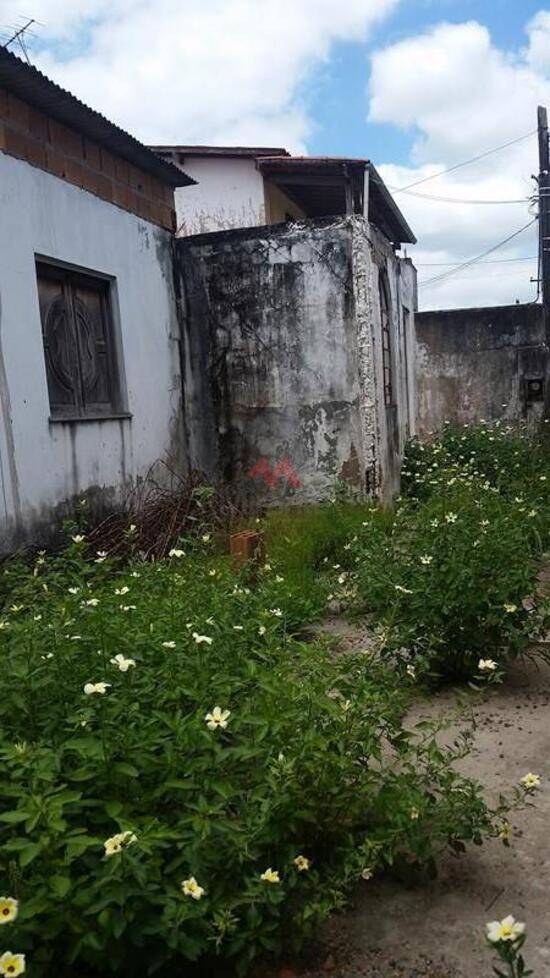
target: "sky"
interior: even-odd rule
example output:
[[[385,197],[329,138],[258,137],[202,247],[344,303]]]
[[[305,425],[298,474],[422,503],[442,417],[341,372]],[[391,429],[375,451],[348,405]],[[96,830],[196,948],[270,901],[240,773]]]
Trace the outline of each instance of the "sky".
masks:
[[[0,39],[30,16],[39,21],[27,43],[32,62],[50,77],[146,143],[197,143],[283,146],[295,153],[368,157],[380,170],[419,241],[407,249],[418,268],[420,308],[431,309],[534,301],[537,295],[537,225],[524,228],[534,217],[532,174],[537,172],[536,105],[550,103],[550,7],[531,0],[121,0],[0,0]],[[513,144],[445,174],[448,169],[513,140]],[[485,259],[461,270],[455,266],[487,252]],[[506,245],[490,249],[519,231]]]

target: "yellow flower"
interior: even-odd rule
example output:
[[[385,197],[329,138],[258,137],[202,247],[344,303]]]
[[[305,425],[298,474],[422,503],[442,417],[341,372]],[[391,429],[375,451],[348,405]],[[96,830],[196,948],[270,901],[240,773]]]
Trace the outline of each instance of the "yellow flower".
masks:
[[[105,857],[109,857],[120,852],[125,848],[137,841],[137,836],[129,830],[124,832],[115,834],[114,836],[107,839],[104,843]]]
[[[102,681],[94,684],[90,682],[84,685],[84,694],[89,695],[99,694],[101,695],[105,694],[107,689],[111,684]]]
[[[202,635],[196,632],[192,632],[192,636],[196,644],[201,644],[205,643],[212,646],[213,640],[214,639],[206,635]]]
[[[212,712],[205,715],[205,720],[209,729],[216,730],[219,726],[223,729],[227,727],[227,722],[230,715],[230,710],[223,710],[218,706],[213,708]]]
[[[184,896],[188,896],[195,900],[200,900],[203,896],[205,892],[204,888],[198,884],[194,876],[182,881],[181,886]]]
[[[489,922],[486,926],[486,934],[488,941],[492,943],[507,942],[514,942],[524,934],[526,924],[515,921],[513,915],[509,915],[501,921],[495,921]]]
[[[506,821],[504,821],[499,831],[499,838],[504,842],[508,842],[512,836],[511,825]]]
[[[280,883],[280,878],[278,872],[268,868],[265,872],[261,874],[261,880],[268,883],[272,884],[276,884]]]
[[[540,786],[541,779],[539,775],[530,772],[521,778],[521,782],[525,789],[529,791],[533,790]]]
[[[306,857],[302,855],[298,855],[293,861],[294,864],[299,872],[306,871],[310,868],[310,860]]]
[[[18,902],[16,899],[9,897],[0,897],[0,925],[9,923],[16,919],[18,912]]]
[[[121,672],[126,672],[131,667],[135,667],[136,663],[133,658],[126,658],[122,653],[118,653],[116,656],[110,659],[110,663],[117,666]]]
[[[418,820],[420,814],[419,809],[413,806],[410,810],[409,815],[411,820],[415,821]]]
[[[4,976],[9,976],[9,978],[15,978],[25,972],[25,954],[15,954],[11,951],[7,951],[0,956],[0,974]]]
[[[505,611],[510,614],[515,612],[517,609],[517,605],[516,605],[512,603],[505,603],[503,606]]]
[[[490,659],[485,659],[481,658],[478,663],[478,668],[480,672],[494,672],[497,668],[497,664],[494,660]]]

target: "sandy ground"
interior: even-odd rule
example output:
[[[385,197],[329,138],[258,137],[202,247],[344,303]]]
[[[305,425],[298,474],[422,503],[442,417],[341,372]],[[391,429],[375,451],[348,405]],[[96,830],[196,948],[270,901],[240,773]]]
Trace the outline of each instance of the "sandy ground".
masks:
[[[278,971],[280,978],[291,978],[296,974],[315,978],[331,974],[336,978],[490,978],[495,960],[484,941],[484,922],[511,913],[527,924],[528,938],[525,948],[526,963],[534,969],[534,978],[550,978],[550,668],[542,664],[539,669],[531,662],[516,663],[504,685],[490,690],[485,701],[472,704],[475,732],[474,752],[462,763],[462,770],[485,784],[490,798],[511,789],[528,770],[542,775],[542,785],[530,807],[513,816],[513,843],[507,850],[498,839],[470,849],[462,858],[443,857],[438,880],[409,887],[384,878],[359,884],[348,912],[331,918],[324,927],[307,966],[299,967],[296,962]],[[447,692],[416,705],[407,723],[412,724],[423,716],[455,716],[457,693]],[[345,647],[357,647],[364,639],[358,628],[336,620],[323,629],[341,637]]]

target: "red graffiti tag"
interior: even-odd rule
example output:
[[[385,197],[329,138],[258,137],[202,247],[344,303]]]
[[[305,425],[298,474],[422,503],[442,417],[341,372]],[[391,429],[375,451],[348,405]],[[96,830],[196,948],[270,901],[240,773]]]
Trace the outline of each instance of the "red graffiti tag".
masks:
[[[287,457],[280,460],[272,467],[268,458],[261,457],[248,472],[249,477],[263,479],[266,485],[273,489],[275,488],[279,479],[284,478],[290,488],[297,489],[301,488],[301,482],[295,469],[291,462]]]

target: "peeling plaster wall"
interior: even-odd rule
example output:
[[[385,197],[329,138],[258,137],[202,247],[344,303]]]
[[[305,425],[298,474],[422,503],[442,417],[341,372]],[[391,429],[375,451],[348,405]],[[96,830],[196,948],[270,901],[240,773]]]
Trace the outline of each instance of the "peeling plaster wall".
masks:
[[[329,219],[192,237],[178,241],[179,263],[185,297],[186,416],[189,429],[191,465],[239,485],[242,494],[259,496],[272,503],[292,497],[303,501],[327,498],[340,478],[359,490],[390,496],[398,486],[399,455],[406,435],[398,425],[397,445],[391,474],[385,418],[381,416],[380,321],[378,295],[378,264],[385,266],[396,298],[392,330],[400,370],[398,299],[404,296],[414,313],[414,268],[396,258],[389,243],[361,217]],[[403,405],[397,405],[396,420],[404,417]],[[401,398],[401,384],[396,373],[396,390]]]
[[[179,345],[173,286],[173,235],[47,173],[0,153],[0,552],[5,552],[28,540],[46,538],[77,496],[86,492],[98,507],[115,503],[160,458],[170,458],[177,469],[184,466]],[[49,423],[49,406],[35,268],[35,254],[113,276],[124,382],[130,419]]]
[[[540,419],[544,412],[544,400],[530,400],[529,383],[542,379],[546,387],[545,395],[548,400],[548,350],[541,305],[513,305],[507,306],[423,312],[416,315],[417,424],[420,436],[439,430],[446,421],[458,424],[476,423],[482,419],[515,421]]]

